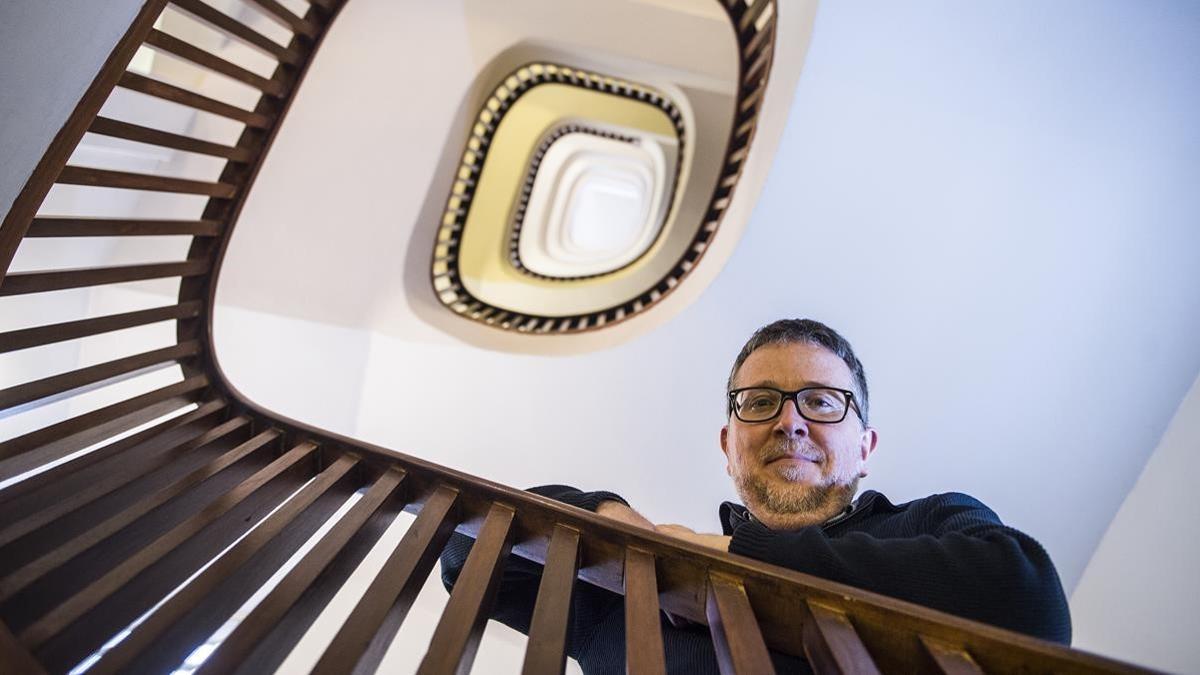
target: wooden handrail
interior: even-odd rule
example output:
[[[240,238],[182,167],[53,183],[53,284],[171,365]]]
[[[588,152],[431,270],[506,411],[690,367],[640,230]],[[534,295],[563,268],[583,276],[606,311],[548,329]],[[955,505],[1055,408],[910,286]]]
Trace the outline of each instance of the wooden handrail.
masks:
[[[0,388],[0,413],[18,414],[29,403],[67,398],[165,363],[180,365],[178,381],[37,428],[0,443],[0,504],[10,518],[0,522],[0,662],[31,672],[63,672],[95,653],[91,673],[158,671],[173,665],[218,627],[353,494],[359,499],[237,625],[199,670],[269,672],[279,665],[402,509],[417,514],[414,522],[318,658],[315,673],[340,673],[377,667],[453,531],[477,538],[421,664],[421,673],[448,673],[469,667],[508,555],[543,565],[523,672],[562,672],[569,646],[568,620],[577,579],[623,595],[629,672],[664,672],[667,666],[660,626],[662,612],[707,626],[723,673],[769,672],[773,651],[806,659],[820,673],[919,672],[1143,672],[1133,666],[725,552],[707,549],[293,420],[258,406],[229,384],[211,347],[216,281],[235,222],[312,59],[346,0],[313,0],[302,17],[275,0],[247,0],[294,35],[285,46],[199,0],[169,0],[179,11],[278,61],[269,78],[154,27],[168,0],[147,0],[52,143],[0,226],[0,297],[166,278],[180,283],[176,305],[91,316],[0,332],[0,352],[27,350],[172,321],[177,335],[172,346],[117,355],[105,362]],[[715,0],[724,8],[739,46],[738,100],[723,167],[700,231],[714,233],[753,140],[774,54],[775,1]],[[187,259],[111,267],[8,273],[16,249],[25,238],[156,236],[191,236]],[[54,184],[208,196],[202,215],[192,220],[38,215],[38,209]],[[215,182],[66,165],[68,159],[87,132],[228,160]],[[245,125],[234,145],[221,144],[98,113],[117,86],[223,117]],[[243,108],[126,69],[135,51],[147,44],[261,91],[254,109]],[[105,651],[100,646],[127,628],[128,636]],[[705,241],[697,240],[687,266],[703,255]]]

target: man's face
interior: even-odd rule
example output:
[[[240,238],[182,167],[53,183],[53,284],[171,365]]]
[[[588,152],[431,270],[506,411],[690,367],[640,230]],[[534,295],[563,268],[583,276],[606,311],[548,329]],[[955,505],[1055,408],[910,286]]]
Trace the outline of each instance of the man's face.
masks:
[[[864,427],[852,408],[840,423],[825,424],[806,421],[789,399],[777,417],[761,423],[740,422],[733,414],[721,432],[721,446],[727,458],[727,469],[744,503],[757,518],[774,529],[789,529],[822,521],[843,509],[854,496],[859,478],[867,474],[866,462],[877,441],[876,431]],[[812,386],[825,386],[854,391],[852,372],[842,360],[826,348],[808,343],[766,345],[754,351],[745,361],[734,378],[733,388],[764,386],[790,391]]]

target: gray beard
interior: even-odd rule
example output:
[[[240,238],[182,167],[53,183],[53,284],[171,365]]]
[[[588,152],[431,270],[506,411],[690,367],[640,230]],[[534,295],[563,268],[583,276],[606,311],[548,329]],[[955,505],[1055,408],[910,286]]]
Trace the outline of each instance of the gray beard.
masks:
[[[808,486],[796,484],[781,485],[775,484],[760,476],[754,475],[743,475],[736,478],[736,488],[744,503],[753,511],[761,509],[767,513],[786,517],[806,515],[815,522],[822,522],[845,509],[852,501],[857,491],[859,477],[855,476],[849,483]],[[790,451],[789,444],[785,442],[777,442],[760,451],[760,460],[765,462]]]
[[[807,514],[818,517],[821,522],[844,510],[852,501],[857,489],[859,480],[857,476],[850,483],[815,486],[774,486],[759,478],[742,476],[737,483],[737,489],[744,502],[752,511],[760,508],[770,513],[785,516]]]

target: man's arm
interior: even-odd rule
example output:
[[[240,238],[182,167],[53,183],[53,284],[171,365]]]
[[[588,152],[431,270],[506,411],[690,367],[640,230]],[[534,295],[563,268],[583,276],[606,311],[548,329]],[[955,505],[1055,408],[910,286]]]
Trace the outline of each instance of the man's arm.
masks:
[[[511,554],[505,561],[491,617],[523,633],[528,634],[541,578],[543,566]],[[593,630],[611,611],[622,609],[621,596],[581,581],[576,581],[574,589],[572,624],[569,637],[568,654],[577,659],[590,640]],[[568,486],[548,485],[529,489],[534,493],[636,525],[642,520],[648,528],[653,526],[630,508],[620,496],[607,492],[584,492]],[[465,535],[453,533],[441,555],[442,581],[448,592],[452,591],[475,540]]]
[[[1068,644],[1071,633],[1069,610],[1058,576],[1045,550],[1034,539],[1002,524],[996,514],[974,498],[952,492],[925,499],[917,528],[921,535],[884,538],[855,531],[836,538],[828,536],[820,527],[809,527],[796,532],[777,533],[754,521],[735,530],[728,550],[738,554],[1031,635]]]

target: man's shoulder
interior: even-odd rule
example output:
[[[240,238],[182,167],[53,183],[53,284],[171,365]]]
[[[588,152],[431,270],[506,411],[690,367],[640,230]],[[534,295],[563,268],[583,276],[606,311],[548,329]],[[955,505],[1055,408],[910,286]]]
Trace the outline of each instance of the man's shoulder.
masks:
[[[961,492],[937,493],[894,505],[884,494],[874,491],[865,491],[859,500],[870,516],[890,520],[899,519],[906,521],[923,522],[926,526],[932,521],[943,522],[949,520],[967,519],[978,522],[1002,523],[996,513],[977,498]]]
[[[893,504],[886,496],[879,492],[867,489],[860,497],[860,501],[869,502],[872,509],[899,512],[903,511],[939,508],[954,508],[981,509],[991,511],[981,500],[962,492],[953,492],[937,493],[898,504]]]

